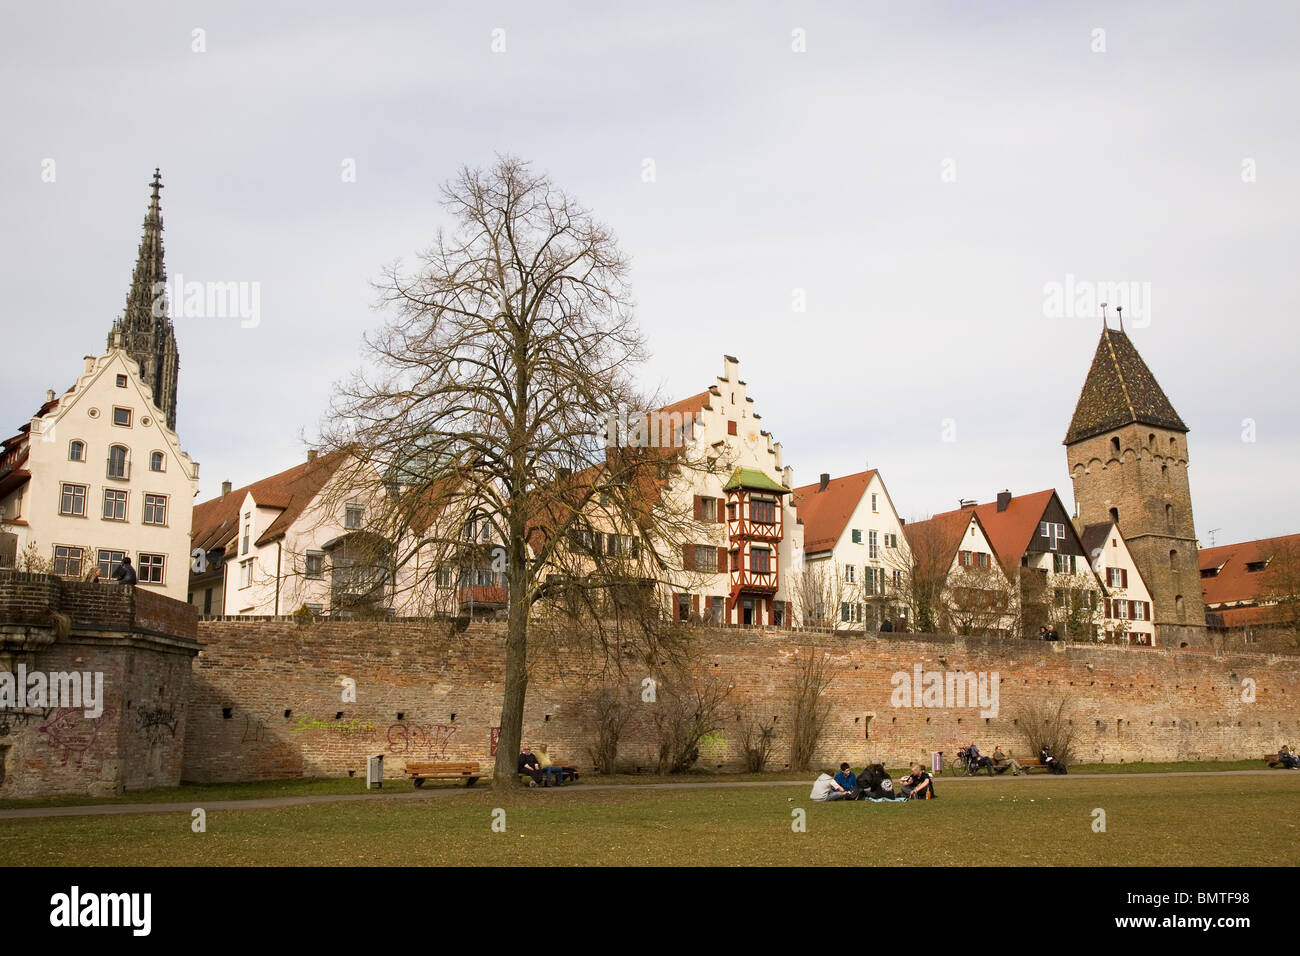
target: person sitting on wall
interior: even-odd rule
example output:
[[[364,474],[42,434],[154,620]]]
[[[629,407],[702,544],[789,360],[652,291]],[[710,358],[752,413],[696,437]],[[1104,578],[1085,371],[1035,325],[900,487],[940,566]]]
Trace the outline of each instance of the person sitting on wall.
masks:
[[[826,802],[850,799],[849,793],[830,775],[823,771],[814,782],[810,794],[810,800]]]
[[[1045,641],[1049,639],[1047,635],[1047,630],[1046,626],[1040,626],[1038,634],[1038,638]]]
[[[932,799],[936,797],[933,781],[931,776],[920,763],[912,763],[911,772],[900,781],[902,796],[910,800]]]
[[[114,573],[114,579],[118,582],[133,586],[137,584],[137,575],[133,567],[129,556],[124,556],[118,567]]]
[[[839,772],[834,777],[835,782],[854,799],[859,798],[859,787],[857,777],[853,772],[847,762],[841,762]]]
[[[1060,641],[1060,636],[1056,628],[1055,624],[1049,624],[1047,628],[1047,641]]]
[[[1066,765],[1052,755],[1049,747],[1045,744],[1040,748],[1039,759],[1041,764],[1047,767],[1053,774],[1066,774],[1067,770]]]
[[[1279,748],[1278,757],[1279,762],[1286,768],[1291,769],[1300,769],[1300,758],[1289,745],[1284,744]]]
[[[997,745],[991,759],[993,771],[999,774],[1005,773],[1009,768],[1012,772],[1014,777],[1020,774],[1022,767],[1015,759],[1010,757],[1002,751],[1000,745]]]
[[[892,622],[889,618],[883,618],[880,628],[880,632],[892,632],[894,629]]]
[[[530,749],[526,745],[518,757],[517,768],[518,773],[525,775],[531,778],[536,785],[548,786],[548,778]]]
[[[86,583],[97,583],[101,577],[101,573],[98,564],[91,564],[84,578]]]
[[[556,783],[562,785],[566,778],[576,780],[578,775],[576,768],[555,764],[548,751],[548,745],[544,743],[539,746],[539,752],[535,755],[539,765],[547,777],[554,776]]]

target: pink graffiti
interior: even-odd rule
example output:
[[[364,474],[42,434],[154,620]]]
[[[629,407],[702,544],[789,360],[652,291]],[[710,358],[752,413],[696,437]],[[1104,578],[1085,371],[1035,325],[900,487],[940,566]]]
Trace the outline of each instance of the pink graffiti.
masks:
[[[422,755],[430,758],[445,757],[448,742],[458,729],[455,725],[426,725],[395,723],[388,728],[388,749],[390,753],[401,754]]]
[[[113,709],[107,707],[97,719],[86,718],[83,708],[59,708],[46,723],[38,729],[38,733],[45,734],[50,745],[61,752],[61,765],[66,766],[71,758],[75,767],[80,767],[85,754],[94,744],[101,722],[108,720],[113,715]]]

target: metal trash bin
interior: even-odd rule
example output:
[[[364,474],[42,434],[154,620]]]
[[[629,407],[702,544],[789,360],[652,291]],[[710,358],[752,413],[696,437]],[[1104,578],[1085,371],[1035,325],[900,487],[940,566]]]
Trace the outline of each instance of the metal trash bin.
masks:
[[[378,754],[367,757],[366,786],[367,791],[373,786],[378,789],[382,789],[383,775],[383,765],[384,755]]]

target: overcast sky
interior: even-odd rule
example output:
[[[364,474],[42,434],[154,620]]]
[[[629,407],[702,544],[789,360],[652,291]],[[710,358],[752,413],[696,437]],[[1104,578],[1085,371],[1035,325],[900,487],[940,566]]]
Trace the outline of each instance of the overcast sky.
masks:
[[[183,447],[201,463],[200,500],[301,461],[333,383],[360,363],[360,332],[382,322],[370,284],[385,264],[421,250],[444,219],[436,189],[463,164],[484,165],[503,151],[531,160],[613,227],[631,258],[639,319],[653,351],[645,382],[677,398],[708,388],[729,352],[800,483],[878,466],[903,518],[956,508],[957,500],[1054,487],[1073,504],[1062,440],[1101,329],[1099,312],[1051,305],[1050,283],[1133,283],[1131,337],[1189,427],[1196,532],[1208,544],[1300,531],[1295,407],[1300,68],[1294,53],[1300,10],[1294,3],[758,3],[546,4],[94,3],[9,6],[0,38],[3,357],[0,411],[14,429],[37,408],[47,387],[66,390],[123,308],[154,167],[162,167],[167,270],[196,281],[260,283],[260,324],[245,329],[238,318],[176,318],[181,364],[177,421]]]

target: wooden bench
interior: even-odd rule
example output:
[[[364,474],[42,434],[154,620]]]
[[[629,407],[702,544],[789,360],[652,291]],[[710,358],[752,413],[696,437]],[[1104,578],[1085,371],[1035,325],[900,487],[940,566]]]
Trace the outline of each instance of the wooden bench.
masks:
[[[1285,768],[1285,764],[1280,760],[1280,754],[1275,753],[1265,755],[1264,758],[1270,768]]]
[[[1050,767],[1036,757],[1019,760],[1022,772],[1029,773],[1034,770],[1042,770],[1050,772]]]
[[[548,779],[550,775],[548,771],[555,768],[567,768],[560,776],[560,783],[577,780],[578,772],[576,765],[568,763],[562,760],[552,757],[552,763],[550,768],[543,768],[544,779]],[[529,781],[535,786],[535,780],[528,774],[520,771],[517,775]]]
[[[416,788],[420,788],[426,779],[464,779],[467,787],[472,787],[479,779],[490,776],[490,772],[483,772],[477,762],[408,762],[405,767],[406,773],[411,777]]]

